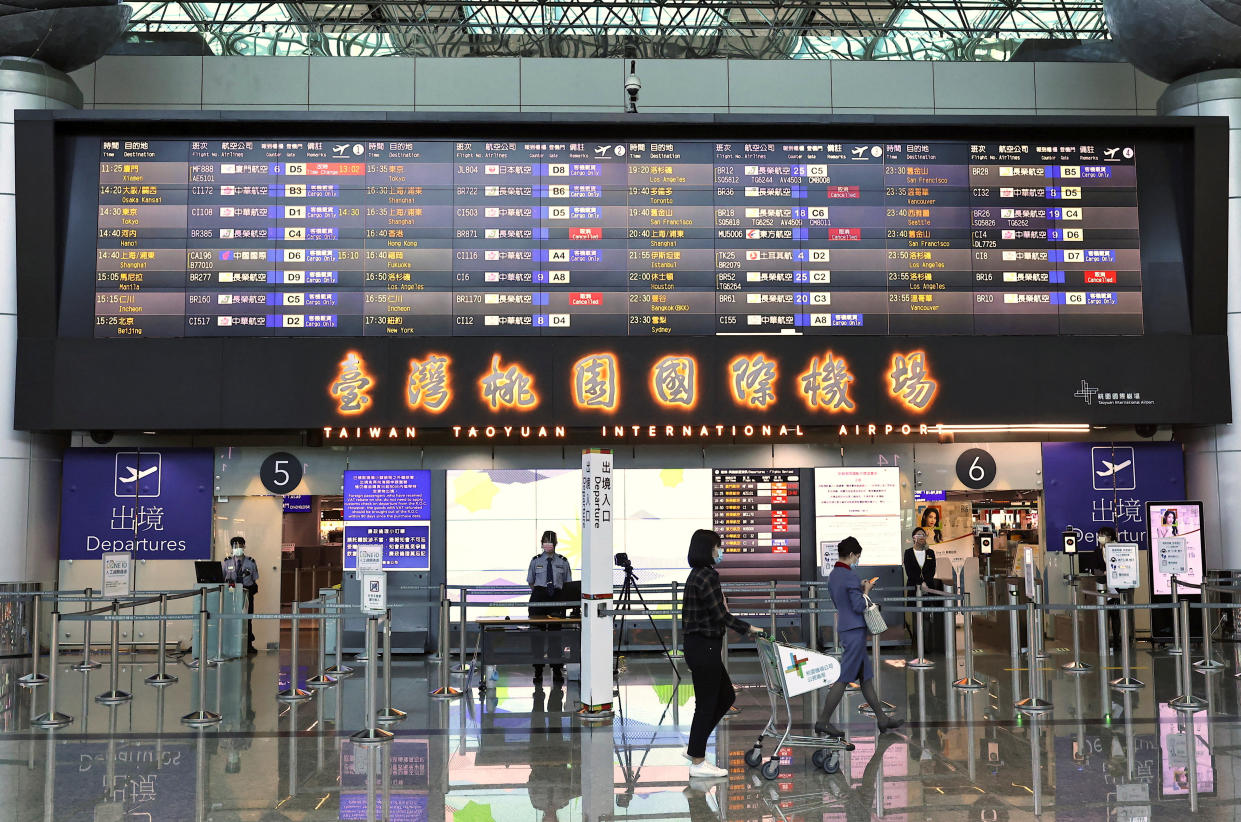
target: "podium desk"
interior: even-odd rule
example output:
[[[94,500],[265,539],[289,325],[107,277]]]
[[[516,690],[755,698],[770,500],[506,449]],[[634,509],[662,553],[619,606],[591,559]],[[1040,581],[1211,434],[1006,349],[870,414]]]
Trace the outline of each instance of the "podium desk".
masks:
[[[211,659],[215,657],[217,648],[217,633],[223,630],[220,656],[224,659],[235,659],[243,656],[246,646],[246,621],[241,619],[231,619],[223,620],[216,618],[221,614],[245,614],[247,610],[247,592],[240,586],[231,586],[224,584],[222,602],[220,592],[209,591],[206,597],[206,604],[210,619],[208,620],[206,658]],[[193,635],[193,658],[204,658],[198,647],[199,634],[196,623]],[[197,584],[196,589],[214,588],[216,584]]]

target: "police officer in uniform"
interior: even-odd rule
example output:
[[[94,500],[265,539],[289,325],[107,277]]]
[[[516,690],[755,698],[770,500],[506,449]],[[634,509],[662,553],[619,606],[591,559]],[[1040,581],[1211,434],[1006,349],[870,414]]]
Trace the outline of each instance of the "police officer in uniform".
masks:
[[[253,615],[255,599],[257,595],[259,573],[256,561],[245,554],[245,538],[239,535],[233,537],[230,542],[232,554],[223,564],[225,583],[241,585],[248,594],[247,612]],[[258,653],[254,645],[254,637],[251,620],[247,620],[248,644],[248,653],[253,655]]]
[[[567,582],[571,580],[571,568],[567,559],[556,552],[557,536],[554,531],[546,530],[541,537],[541,553],[532,558],[528,567],[527,582],[531,587],[530,603],[556,601],[562,600],[561,592]],[[543,617],[565,617],[565,609],[556,607],[531,607],[528,612],[532,618]],[[563,681],[563,665],[553,665],[553,680],[557,682]],[[535,667],[534,683],[542,683],[544,665],[538,663]]]

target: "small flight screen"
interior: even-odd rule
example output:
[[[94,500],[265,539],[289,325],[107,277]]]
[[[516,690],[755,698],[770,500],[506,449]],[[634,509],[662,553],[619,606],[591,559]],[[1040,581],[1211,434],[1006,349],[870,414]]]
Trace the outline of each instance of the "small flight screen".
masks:
[[[93,336],[104,338],[262,336],[389,337],[730,335],[1139,334],[1144,333],[1136,150],[1125,144],[1014,141],[839,142],[789,140],[576,142],[549,140],[179,139],[108,138],[99,140]]]

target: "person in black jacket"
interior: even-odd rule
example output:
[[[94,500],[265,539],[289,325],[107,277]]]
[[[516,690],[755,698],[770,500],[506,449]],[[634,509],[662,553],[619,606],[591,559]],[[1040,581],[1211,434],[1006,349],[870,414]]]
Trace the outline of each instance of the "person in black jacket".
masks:
[[[926,529],[917,526],[912,533],[912,547],[906,549],[903,558],[903,564],[906,580],[906,596],[913,597],[919,595],[922,585],[937,590],[942,589],[942,584],[936,577],[936,556],[934,550],[928,547]],[[931,652],[942,650],[943,640],[942,613],[922,614],[924,633],[924,651]],[[933,600],[924,600],[923,606],[932,607],[943,604]]]
[[[691,760],[689,775],[693,778],[715,778],[727,776],[728,771],[705,762],[705,748],[709,736],[735,701],[735,692],[721,658],[722,645],[728,627],[742,634],[761,634],[762,630],[732,615],[727,609],[715,565],[723,559],[720,535],[713,531],[699,528],[692,536],[688,552],[688,560],[691,570],[685,584],[682,611],[684,657],[692,675],[695,699],[695,709],[685,756]]]

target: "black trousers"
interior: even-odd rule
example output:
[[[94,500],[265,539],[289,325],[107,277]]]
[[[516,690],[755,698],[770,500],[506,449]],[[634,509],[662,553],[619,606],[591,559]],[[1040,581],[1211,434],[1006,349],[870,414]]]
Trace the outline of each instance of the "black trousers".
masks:
[[[258,586],[245,589],[247,593],[247,613],[253,615],[255,611],[255,601],[258,591]],[[247,619],[246,623],[247,629],[248,645],[253,647],[255,639],[252,628],[253,622]]]
[[[545,626],[532,637],[532,654],[538,658],[543,659],[547,657],[547,638],[542,632],[550,630],[560,630],[560,626]],[[544,587],[538,587],[531,590],[530,602],[553,602],[561,599],[561,591],[554,591],[550,592]],[[544,617],[556,617],[563,618],[565,614],[565,607],[535,607],[529,607],[529,614],[531,618]],[[535,664],[535,670],[541,672],[544,664]],[[555,663],[554,668],[558,669],[562,666]]]
[[[698,634],[686,634],[683,643],[685,660],[691,671],[696,703],[686,754],[693,758],[705,757],[706,743],[711,733],[735,702],[735,691],[721,657],[723,637],[708,637]]]

